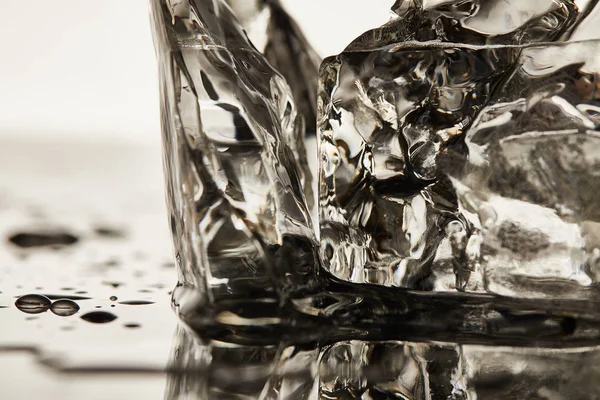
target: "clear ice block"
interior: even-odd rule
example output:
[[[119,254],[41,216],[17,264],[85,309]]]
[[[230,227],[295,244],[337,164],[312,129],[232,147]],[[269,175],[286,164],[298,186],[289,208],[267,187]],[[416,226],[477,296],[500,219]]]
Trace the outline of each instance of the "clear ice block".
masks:
[[[181,284],[194,287],[207,303],[232,296],[277,298],[310,283],[316,275],[315,236],[303,187],[310,188],[304,141],[304,118],[298,111],[292,94],[285,80],[250,42],[235,15],[223,1],[201,0],[180,1],[151,0],[156,48],[159,60],[162,107],[163,138],[168,204]]]
[[[321,66],[318,110],[319,160],[320,257],[324,267],[339,278],[350,281],[425,290],[483,292],[530,298],[597,299],[595,284],[599,279],[600,231],[600,209],[595,195],[600,187],[599,83],[599,41],[546,43],[567,38],[584,16],[572,1],[500,2],[414,1],[397,4],[398,18],[381,28],[362,35],[340,55],[327,58]],[[495,10],[512,4],[520,19]],[[504,14],[511,24],[498,26]]]
[[[311,135],[315,133],[318,75],[321,58],[313,48],[294,19],[288,13],[279,0],[226,0],[236,14],[254,46],[263,53],[270,64],[284,76],[291,89],[299,109],[305,118],[306,132]]]

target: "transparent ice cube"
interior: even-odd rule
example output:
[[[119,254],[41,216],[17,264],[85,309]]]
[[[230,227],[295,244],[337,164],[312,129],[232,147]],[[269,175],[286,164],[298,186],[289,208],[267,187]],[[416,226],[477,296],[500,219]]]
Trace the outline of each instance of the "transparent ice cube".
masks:
[[[432,14],[412,5],[386,27],[359,38],[342,54],[328,58],[322,63],[319,98],[319,170],[320,253],[323,266],[339,278],[351,281],[426,290],[484,292],[520,297],[595,298],[593,287],[598,278],[599,232],[598,203],[594,196],[600,184],[598,113],[599,42],[593,41],[536,44],[525,32],[540,32],[541,19],[528,19],[518,28],[524,31],[499,42],[497,33],[482,33],[457,22],[451,36],[441,34],[444,19],[455,14],[436,10],[435,36],[398,35],[398,22],[409,15],[419,20]],[[573,4],[553,2],[549,12],[567,12]],[[467,38],[466,43],[447,42],[446,39]],[[549,30],[543,39],[561,38]],[[565,21],[577,21],[576,15],[566,14]],[[388,43],[401,37],[408,41]],[[384,41],[371,41],[380,34]]]

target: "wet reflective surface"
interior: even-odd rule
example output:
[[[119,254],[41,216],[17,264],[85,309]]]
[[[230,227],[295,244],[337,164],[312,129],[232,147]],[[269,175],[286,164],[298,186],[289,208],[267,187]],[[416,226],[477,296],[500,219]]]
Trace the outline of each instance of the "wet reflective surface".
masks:
[[[104,399],[109,398],[158,399],[163,397],[171,345],[177,322],[170,308],[170,293],[175,285],[176,278],[161,186],[160,151],[159,147],[76,142],[30,142],[13,139],[0,145],[0,167],[11,174],[0,174],[0,249],[0,398],[14,400],[35,398],[64,399]]]

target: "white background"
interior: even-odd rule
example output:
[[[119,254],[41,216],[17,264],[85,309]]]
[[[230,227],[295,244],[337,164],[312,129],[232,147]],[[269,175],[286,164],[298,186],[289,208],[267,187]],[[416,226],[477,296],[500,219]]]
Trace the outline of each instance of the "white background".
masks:
[[[15,135],[36,140],[41,136],[46,140],[53,138],[146,142],[159,143],[158,89],[154,53],[149,23],[147,0],[32,0],[22,1],[0,0],[0,138]],[[393,0],[369,0],[366,8],[363,0],[286,0],[287,8],[296,18],[319,53],[324,56],[339,52],[357,35],[388,20]]]

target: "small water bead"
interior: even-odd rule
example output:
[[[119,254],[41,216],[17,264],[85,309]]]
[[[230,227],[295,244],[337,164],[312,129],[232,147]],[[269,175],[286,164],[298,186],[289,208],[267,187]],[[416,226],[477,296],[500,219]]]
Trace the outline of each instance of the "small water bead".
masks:
[[[45,296],[49,298],[51,300],[60,300],[64,299],[73,300],[89,300],[92,298],[91,297],[75,295],[61,294],[45,294]],[[80,293],[82,292],[77,292]]]
[[[131,300],[127,301],[123,301],[119,302],[119,304],[126,305],[149,305],[154,304],[156,303],[152,301],[140,300]]]
[[[141,324],[137,323],[128,323],[123,325],[125,326],[123,327],[133,329],[140,328],[141,326]]]
[[[108,267],[116,267],[120,265],[120,261],[119,261],[115,259],[109,259],[104,262],[104,265]]]
[[[111,296],[109,299],[112,301],[114,301],[118,300],[118,297],[116,296]]]
[[[80,308],[78,304],[72,300],[66,299],[62,299],[55,301],[52,305],[50,309],[54,314],[63,317],[70,316],[78,312]]]
[[[36,294],[29,294],[19,297],[15,302],[15,306],[21,311],[25,313],[32,314],[36,314],[45,312],[51,307],[52,301],[47,297],[42,295]]]
[[[93,311],[85,314],[81,316],[81,320],[82,319],[88,322],[97,324],[108,323],[113,321],[118,318],[115,314],[109,312],[103,311]]]
[[[104,226],[99,226],[94,229],[94,233],[98,236],[109,239],[121,239],[126,238],[127,234],[125,230],[119,228]]]

